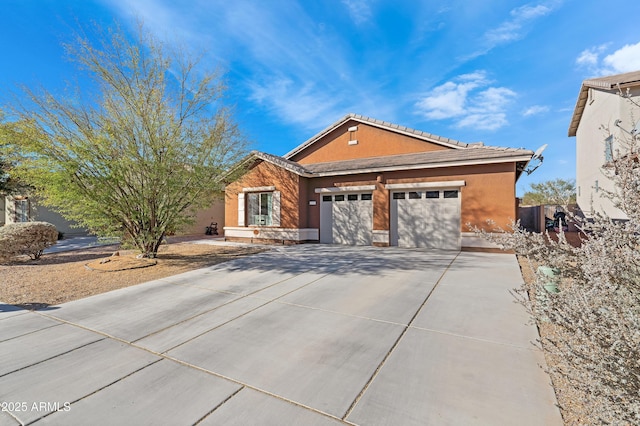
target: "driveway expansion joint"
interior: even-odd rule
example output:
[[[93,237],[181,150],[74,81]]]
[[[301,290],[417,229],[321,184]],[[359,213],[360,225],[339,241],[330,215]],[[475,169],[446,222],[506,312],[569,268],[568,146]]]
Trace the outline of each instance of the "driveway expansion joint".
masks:
[[[186,367],[194,369],[239,385],[243,388],[248,388],[316,413],[347,424],[353,424],[343,419],[293,400],[281,396],[216,372],[206,369],[171,356],[166,353],[160,353],[147,348],[109,334],[96,330],[68,321],[54,317],[50,317],[64,323],[105,337],[99,340],[86,344],[85,346],[104,340],[108,338],[159,357],[160,359],[156,360],[137,370],[128,374],[113,382],[83,397],[71,402],[71,404],[75,403],[108,387],[139,371],[165,359],[177,363]],[[49,318],[48,315],[38,312],[38,314]],[[34,421],[37,421],[51,414],[50,413]],[[309,285],[318,280],[314,281],[305,285]],[[201,422],[205,418],[198,420]]]
[[[195,318],[243,299],[248,298],[256,299],[265,301],[266,302],[224,322],[202,332],[174,346],[163,351],[164,354],[192,341],[210,332],[247,315],[273,302],[280,303],[279,299],[280,299],[308,286],[315,283],[331,274],[328,273],[323,275],[301,286],[283,294],[275,298],[262,298],[258,296],[255,296],[255,294],[272,287],[305,274],[307,271],[265,287],[259,289],[212,309],[184,320],[160,330],[154,332],[135,340],[135,342],[153,335]]]
[[[85,395],[70,402],[71,407],[76,403],[85,399],[129,377],[163,360],[162,359],[158,359],[121,377],[116,380],[93,391]],[[57,411],[53,411],[42,416],[38,418],[29,423],[30,424],[34,423],[38,421],[55,413]]]
[[[62,323],[58,323],[60,324],[54,324],[50,325],[34,330],[15,336],[0,340],[0,344],[11,340],[20,338],[35,333],[48,329],[62,325]]]
[[[359,393],[353,401],[345,413],[342,417],[344,421],[351,414],[374,380],[406,333],[411,327],[411,325],[414,321],[444,277],[460,254],[460,252],[458,252],[455,257],[451,260],[429,292],[410,320],[404,327],[402,331],[394,343],[389,350]]]
[[[435,333],[479,342],[486,343],[518,349],[537,352],[541,352],[543,350],[537,346],[535,342],[530,342],[529,341],[530,345],[526,347],[521,345],[513,344],[509,343],[501,342],[494,340],[487,339],[470,336],[456,333],[416,326],[409,326],[411,329]]]
[[[43,363],[59,357],[70,353],[90,345],[95,344],[101,341],[105,340],[105,338],[100,338],[100,339],[81,345],[66,351],[62,352],[50,357],[19,368],[3,374],[0,374],[0,378],[4,377],[17,372]]]
[[[222,401],[211,410],[193,424],[193,426],[196,426],[201,423],[210,415],[223,405],[234,397],[243,390],[245,389],[245,386],[241,386],[240,388],[231,394],[225,399]]]
[[[239,385],[243,388],[248,388],[266,395],[286,402],[335,420],[349,424],[354,424],[330,414],[317,409],[279,395],[249,384],[242,381],[207,369],[170,356],[166,354],[156,354],[164,358],[175,362],[179,364],[211,375]],[[148,352],[155,353],[152,350]],[[231,398],[227,398],[227,401]]]

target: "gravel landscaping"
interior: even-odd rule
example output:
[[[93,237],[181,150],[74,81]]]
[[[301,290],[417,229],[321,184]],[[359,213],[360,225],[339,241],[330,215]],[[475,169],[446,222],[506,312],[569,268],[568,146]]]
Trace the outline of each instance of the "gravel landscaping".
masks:
[[[135,258],[137,251],[132,250],[126,251],[118,250],[118,246],[107,246],[43,255],[41,259],[34,261],[25,256],[8,263],[0,264],[0,299],[2,303],[18,305],[30,309],[36,309],[58,304],[180,273],[217,264],[234,258],[263,251],[264,248],[233,246],[222,246],[181,242],[162,245],[159,251],[156,265],[141,268],[141,263],[150,261]],[[119,255],[112,256],[117,250]]]

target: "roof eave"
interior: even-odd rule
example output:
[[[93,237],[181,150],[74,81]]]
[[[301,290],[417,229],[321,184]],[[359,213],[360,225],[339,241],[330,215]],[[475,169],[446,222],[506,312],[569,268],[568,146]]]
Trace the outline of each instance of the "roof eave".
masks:
[[[466,160],[435,163],[423,163],[411,165],[386,166],[347,170],[340,170],[328,172],[315,172],[312,177],[324,177],[348,175],[358,174],[373,173],[408,170],[429,169],[433,168],[454,167],[473,165],[490,164],[530,161],[532,155],[523,155],[525,156],[490,159]]]
[[[568,131],[568,137],[575,137],[588,99],[588,91],[590,88],[608,91],[619,90],[632,87],[636,87],[640,85],[640,80],[637,75],[637,72],[627,73],[614,76],[584,80],[581,86]],[[604,79],[620,77],[622,78],[617,81]],[[624,79],[625,76],[629,77],[633,73],[633,78]]]
[[[568,131],[568,136],[571,137],[576,136],[577,130],[583,113],[585,108],[588,96],[588,87],[583,83],[581,86],[579,94],[576,103]]]

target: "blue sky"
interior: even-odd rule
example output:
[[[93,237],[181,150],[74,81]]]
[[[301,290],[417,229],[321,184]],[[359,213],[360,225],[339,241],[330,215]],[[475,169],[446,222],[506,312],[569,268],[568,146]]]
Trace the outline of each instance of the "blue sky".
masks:
[[[4,54],[0,71],[0,95],[16,90],[16,84],[41,85],[58,94],[82,77],[66,59],[60,43],[69,41],[72,32],[92,19],[107,26],[118,20],[125,29],[132,29],[140,18],[151,33],[168,43],[183,46],[202,56],[201,67],[209,69],[222,66],[228,86],[228,101],[236,107],[237,119],[255,149],[282,155],[351,111],[466,142],[482,141],[489,145],[535,148],[548,143],[544,164],[530,176],[523,176],[516,186],[520,196],[532,182],[575,177],[575,139],[567,137],[567,130],[582,80],[595,76],[640,70],[640,2],[633,0],[586,1],[568,0],[528,2],[501,0],[489,1],[449,0],[445,1],[329,0],[318,1],[236,0],[3,0],[0,4],[0,51]]]

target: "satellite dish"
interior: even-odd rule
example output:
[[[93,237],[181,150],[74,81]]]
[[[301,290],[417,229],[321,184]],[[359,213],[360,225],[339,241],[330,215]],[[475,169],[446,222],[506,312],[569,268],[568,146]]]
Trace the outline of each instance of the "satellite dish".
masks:
[[[543,162],[543,158],[542,154],[546,148],[547,148],[548,144],[544,144],[536,150],[533,156],[530,161],[538,160],[539,162],[534,166],[524,170],[528,175],[529,175],[535,171],[542,163]]]
[[[540,159],[542,162],[543,156],[542,158],[542,154],[546,148],[547,148],[548,144],[544,144],[536,150],[532,159]]]

